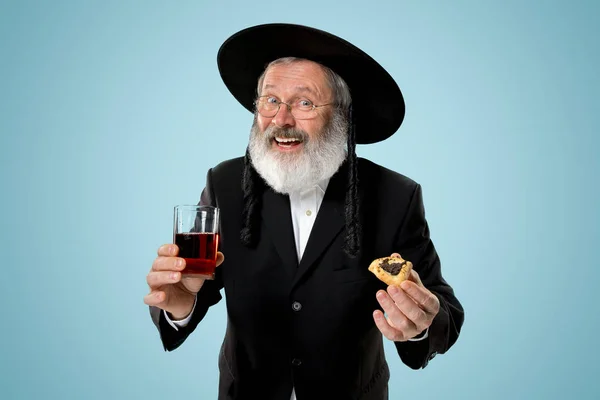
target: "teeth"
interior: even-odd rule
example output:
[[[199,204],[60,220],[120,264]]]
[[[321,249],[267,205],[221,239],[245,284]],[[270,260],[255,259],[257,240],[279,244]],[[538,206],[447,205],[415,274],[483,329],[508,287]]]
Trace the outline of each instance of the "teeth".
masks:
[[[299,142],[301,140],[294,138],[278,138],[277,136],[276,141],[282,143]]]

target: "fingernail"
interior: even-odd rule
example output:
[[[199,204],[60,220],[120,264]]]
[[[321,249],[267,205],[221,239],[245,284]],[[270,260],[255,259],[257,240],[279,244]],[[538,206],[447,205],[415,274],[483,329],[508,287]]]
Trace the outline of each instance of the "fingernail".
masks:
[[[403,281],[401,284],[401,288],[405,290],[409,288],[410,287],[410,283],[409,285],[408,281]]]
[[[182,259],[178,259],[177,262],[177,267],[180,268],[184,266],[184,260]]]
[[[177,272],[173,272],[172,274],[171,272],[171,279],[173,280],[177,280],[178,276],[178,273]]]
[[[385,297],[385,293],[381,291],[378,291],[376,295],[379,300],[383,300]]]
[[[398,287],[392,285],[388,288],[388,292],[392,295],[395,295],[399,293],[399,291]]]

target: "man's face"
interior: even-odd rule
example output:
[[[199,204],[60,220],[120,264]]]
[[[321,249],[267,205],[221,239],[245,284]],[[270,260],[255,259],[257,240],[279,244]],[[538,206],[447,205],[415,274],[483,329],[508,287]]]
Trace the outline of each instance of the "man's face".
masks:
[[[302,61],[291,64],[280,64],[272,66],[266,73],[263,81],[260,96],[272,96],[280,101],[292,105],[307,99],[316,106],[331,103],[333,95],[331,88],[327,84],[325,74],[318,64],[308,61]],[[319,107],[313,112],[314,116],[309,119],[296,119],[285,104],[281,104],[277,113],[274,117],[265,117],[258,113],[256,122],[260,132],[264,133],[269,127],[288,128],[294,128],[305,132],[310,139],[317,139],[328,122],[331,115],[331,106]],[[291,153],[304,151],[304,143],[299,141],[291,142],[278,141],[275,137],[271,145],[274,151]]]
[[[286,193],[305,190],[332,176],[346,158],[346,150],[348,122],[344,111],[331,106],[319,107],[311,113],[312,117],[308,119],[296,119],[285,104],[281,104],[278,113],[272,117],[266,117],[257,112],[250,136],[249,150],[253,166],[268,184],[277,192]],[[264,77],[260,95],[290,104],[303,104],[306,99],[317,106],[333,102],[333,92],[327,84],[325,74],[318,64],[306,61],[301,61],[290,64],[276,64],[270,67]]]

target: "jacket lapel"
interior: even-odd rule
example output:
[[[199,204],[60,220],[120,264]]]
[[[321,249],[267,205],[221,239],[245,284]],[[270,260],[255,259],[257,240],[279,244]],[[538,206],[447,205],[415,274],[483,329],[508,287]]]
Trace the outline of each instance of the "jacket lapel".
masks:
[[[284,263],[287,270],[292,274],[295,272],[298,266],[298,260],[291,217],[289,197],[275,192],[268,187],[263,194],[263,204],[261,212],[265,232],[271,239],[277,252]]]
[[[346,162],[344,163],[337,173],[331,178],[324,196],[323,200],[312,229],[304,252],[298,269],[295,276],[293,286],[299,282],[303,275],[307,273],[319,257],[330,245],[335,238],[345,226],[344,210],[346,190],[347,174]]]

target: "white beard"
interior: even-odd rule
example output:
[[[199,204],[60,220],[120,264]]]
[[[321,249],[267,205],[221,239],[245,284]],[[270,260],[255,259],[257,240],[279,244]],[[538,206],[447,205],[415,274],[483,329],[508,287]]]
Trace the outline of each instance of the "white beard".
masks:
[[[255,119],[251,131],[249,146],[249,152],[253,166],[259,174],[274,191],[284,194],[302,191],[313,187],[318,183],[333,176],[347,157],[347,137],[348,123],[340,111],[336,110],[325,128],[311,139],[304,131],[293,128],[280,128],[271,124],[262,134],[259,130]],[[274,136],[301,138],[303,148],[297,153],[291,153],[281,152],[272,148]]]

